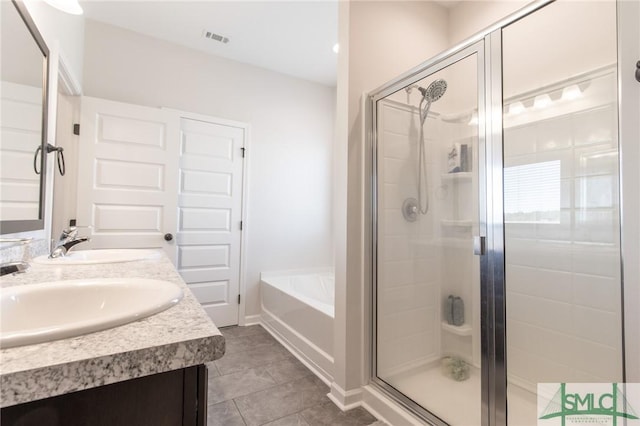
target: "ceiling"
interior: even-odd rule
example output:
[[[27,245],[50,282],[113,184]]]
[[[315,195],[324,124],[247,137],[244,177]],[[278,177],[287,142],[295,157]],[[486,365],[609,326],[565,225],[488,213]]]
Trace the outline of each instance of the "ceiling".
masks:
[[[110,1],[80,0],[86,18],[113,25],[194,49],[330,86],[336,86],[337,55],[332,50],[337,40],[337,1],[332,0],[314,1],[295,0],[283,1],[244,1],[238,0],[216,1]],[[227,44],[202,36],[208,31],[230,39]]]
[[[456,7],[463,0],[434,0],[434,2],[448,9],[451,9]]]

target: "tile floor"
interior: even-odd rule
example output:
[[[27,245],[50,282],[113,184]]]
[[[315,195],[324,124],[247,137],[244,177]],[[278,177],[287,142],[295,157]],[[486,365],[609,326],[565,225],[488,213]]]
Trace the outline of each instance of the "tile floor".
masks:
[[[345,412],[337,408],[326,396],[330,389],[260,326],[256,325],[247,327],[228,327],[219,329],[226,338],[226,353],[221,359],[207,364],[209,372],[208,395],[208,426],[257,426],[261,425],[278,426],[362,426],[376,423],[376,418],[361,407]]]

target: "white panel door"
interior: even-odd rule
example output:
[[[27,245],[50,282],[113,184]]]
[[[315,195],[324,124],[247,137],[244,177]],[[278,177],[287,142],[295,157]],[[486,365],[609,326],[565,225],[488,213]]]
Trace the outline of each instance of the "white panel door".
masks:
[[[178,202],[179,215],[177,240],[178,248],[178,270],[217,326],[238,324],[238,303],[241,243],[241,225],[244,128],[182,118],[180,125],[181,132],[180,161],[180,180]]]
[[[77,225],[91,225],[91,248],[163,248],[174,264],[176,259],[175,241],[165,241],[164,235],[176,231],[176,195],[178,190],[179,119],[176,114],[165,110],[122,103],[87,97],[82,97],[82,103],[80,144],[79,148]]]

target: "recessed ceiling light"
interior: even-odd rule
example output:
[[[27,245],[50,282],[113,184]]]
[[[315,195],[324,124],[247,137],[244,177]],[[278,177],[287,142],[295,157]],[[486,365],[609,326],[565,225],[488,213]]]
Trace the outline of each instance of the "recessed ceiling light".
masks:
[[[339,43],[335,43],[333,47],[333,51],[337,54],[339,51],[339,47],[340,49]]]

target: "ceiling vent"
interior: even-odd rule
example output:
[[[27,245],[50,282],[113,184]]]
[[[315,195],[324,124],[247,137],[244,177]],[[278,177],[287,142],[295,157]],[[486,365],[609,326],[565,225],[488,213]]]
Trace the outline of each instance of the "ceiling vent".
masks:
[[[203,30],[203,37],[207,38],[208,39],[223,43],[225,44],[229,42],[229,38],[223,36],[207,30]]]

